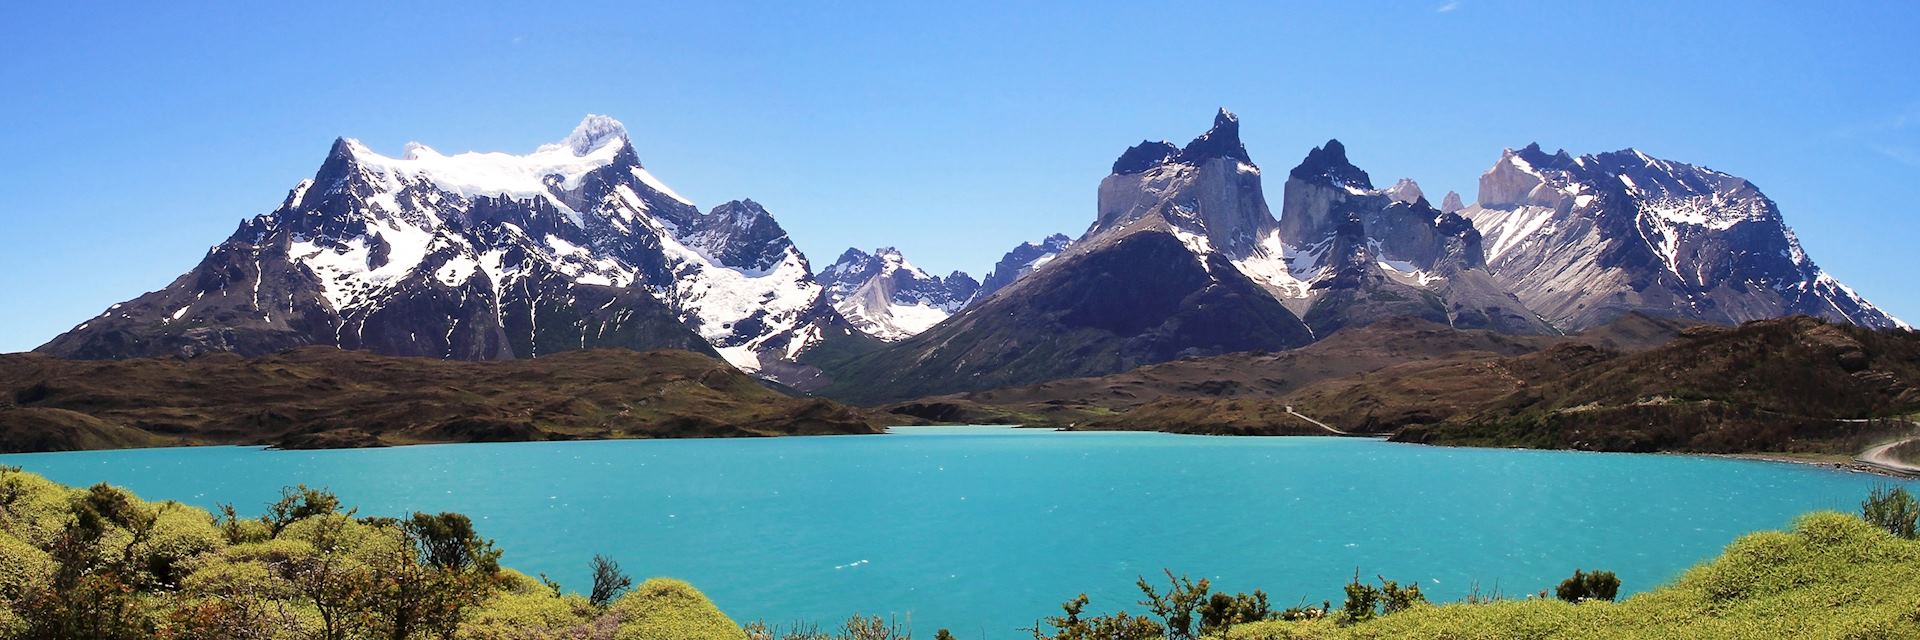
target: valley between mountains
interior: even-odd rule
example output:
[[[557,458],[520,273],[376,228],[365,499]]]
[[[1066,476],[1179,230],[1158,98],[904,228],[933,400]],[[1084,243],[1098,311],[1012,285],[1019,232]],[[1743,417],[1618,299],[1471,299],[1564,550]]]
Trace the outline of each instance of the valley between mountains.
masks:
[[[1093,219],[1084,231],[1013,244],[983,275],[927,273],[894,248],[850,249],[818,266],[789,239],[769,206],[744,198],[702,210],[649,172],[619,121],[591,115],[562,140],[524,155],[440,152],[416,142],[392,157],[342,137],[274,209],[244,221],[189,271],[157,290],[115,305],[29,353],[0,357],[0,451],[34,451],[205,444],[254,444],[300,448],[588,438],[875,434],[894,424],[996,422],[1075,429],[1254,435],[1371,434],[1417,443],[1633,451],[1852,453],[1912,432],[1907,418],[1920,413],[1920,336],[1815,265],[1772,200],[1744,178],[1631,150],[1574,156],[1529,145],[1499,152],[1472,202],[1453,192],[1434,203],[1412,179],[1381,186],[1334,139],[1303,154],[1269,200],[1264,171],[1240,140],[1240,119],[1222,108],[1205,131],[1185,144],[1146,140],[1123,151],[1095,191]]]

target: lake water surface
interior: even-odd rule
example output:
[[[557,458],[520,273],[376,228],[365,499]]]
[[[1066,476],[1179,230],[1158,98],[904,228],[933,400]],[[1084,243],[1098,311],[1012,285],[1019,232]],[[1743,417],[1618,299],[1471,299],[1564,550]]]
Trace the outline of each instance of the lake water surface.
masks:
[[[1473,584],[1514,595],[1550,587],[1578,567],[1614,570],[1630,593],[1653,588],[1750,530],[1785,528],[1796,514],[1823,509],[1853,511],[1878,478],[1801,465],[1676,456],[1438,448],[1360,439],[1207,437],[1141,433],[1065,433],[990,427],[920,427],[885,436],[442,445],[357,450],[281,451],[228,447],[5,455],[0,460],[75,486],[108,481],[151,499],[174,499],[204,507],[231,502],[256,514],[287,484],[330,487],[363,515],[400,515],[413,510],[466,512],[505,551],[504,564],[529,574],[544,573],[584,592],[592,554],[610,554],[633,576],[676,576],[693,582],[737,620],[834,622],[856,612],[909,619],[923,635],[944,626],[965,638],[1008,638],[1082,591],[1100,612],[1135,602],[1134,578],[1172,568],[1231,590],[1265,589],[1279,606],[1334,599],[1354,572],[1419,583],[1436,600],[1458,599]]]

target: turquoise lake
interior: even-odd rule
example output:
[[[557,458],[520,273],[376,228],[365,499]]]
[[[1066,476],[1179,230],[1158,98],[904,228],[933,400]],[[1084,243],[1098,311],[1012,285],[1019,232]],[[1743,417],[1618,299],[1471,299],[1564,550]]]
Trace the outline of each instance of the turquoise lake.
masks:
[[[1851,511],[1879,478],[1802,465],[1678,456],[1440,448],[1341,438],[1231,438],[1138,433],[1065,433],[990,427],[924,427],[884,436],[442,445],[357,450],[283,451],[228,447],[5,455],[0,460],[66,483],[126,485],[148,499],[173,499],[204,507],[229,502],[257,514],[282,486],[300,483],[331,488],[363,515],[399,515],[413,510],[466,512],[505,551],[504,564],[585,591],[591,556],[610,554],[633,576],[674,576],[690,580],[737,620],[837,622],[854,613],[899,617],[924,634],[943,626],[966,638],[1010,638],[1082,591],[1100,612],[1134,604],[1136,576],[1160,577],[1163,568],[1211,579],[1227,591],[1265,589],[1279,606],[1334,599],[1353,573],[1417,582],[1436,600],[1457,599],[1473,585],[1514,595],[1547,589],[1579,567],[1614,570],[1630,593],[1656,587],[1748,531],[1785,528],[1798,513],[1826,509]]]

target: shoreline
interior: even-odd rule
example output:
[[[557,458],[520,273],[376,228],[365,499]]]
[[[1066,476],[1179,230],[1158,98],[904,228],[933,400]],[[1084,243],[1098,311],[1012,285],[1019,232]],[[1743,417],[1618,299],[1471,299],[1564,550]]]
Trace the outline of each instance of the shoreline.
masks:
[[[1773,453],[1730,453],[1726,454],[1667,452],[1671,455],[1680,455],[1814,466],[1827,468],[1836,471],[1867,474],[1906,480],[1920,479],[1920,472],[1888,467],[1856,459],[1842,460],[1824,460]]]

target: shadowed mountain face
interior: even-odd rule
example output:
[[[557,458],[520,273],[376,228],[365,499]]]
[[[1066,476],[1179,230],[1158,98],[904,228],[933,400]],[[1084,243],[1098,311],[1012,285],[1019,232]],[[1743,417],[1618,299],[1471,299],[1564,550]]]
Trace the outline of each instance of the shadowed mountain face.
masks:
[[[1803,314],[1870,327],[1904,326],[1819,269],[1802,249],[1775,205],[1749,181],[1710,169],[1654,158],[1634,149],[1575,158],[1563,151],[1549,155],[1534,144],[1517,151],[1509,149],[1480,179],[1480,202],[1460,212],[1482,232],[1489,264],[1497,282],[1562,329],[1590,327],[1629,311],[1728,323]]]
[[[1071,376],[1108,373],[1186,356],[1299,346],[1310,339],[1305,327],[1292,314],[1217,256],[1203,263],[1172,234],[1159,230],[1143,230],[1106,240],[1090,251],[1073,251],[996,295],[923,333],[865,355],[822,366],[833,373],[837,382],[822,391],[829,396],[862,402],[1004,386]]]
[[[1312,336],[1300,319],[1233,263],[1236,256],[1260,255],[1259,237],[1271,234],[1274,222],[1260,193],[1260,174],[1239,143],[1237,118],[1222,110],[1213,128],[1177,152],[1168,144],[1146,143],[1127,152],[1100,186],[1097,222],[1079,239],[1043,265],[926,332],[864,356],[822,364],[837,380],[822,392],[855,401],[875,401],[1030,383],[1062,377],[1108,373],[1175,358],[1258,349],[1283,349],[1308,343]]]
[[[1183,147],[1166,142],[1144,142],[1125,151],[1099,186],[1095,221],[1084,234],[1007,285],[926,333],[858,361],[838,361],[825,367],[843,382],[825,390],[851,399],[883,400],[1038,382],[1063,376],[1098,374],[1179,357],[1297,346],[1344,328],[1400,317],[1419,317],[1449,326],[1547,334],[1554,330],[1492,282],[1482,259],[1479,236],[1464,218],[1434,210],[1410,181],[1375,190],[1365,172],[1350,164],[1337,140],[1315,150],[1289,175],[1284,217],[1276,219],[1266,205],[1261,172],[1238,139],[1239,119],[1222,109],[1210,130]],[[1152,348],[1110,349],[1088,346],[1091,339],[1157,345]],[[1126,356],[1089,359],[1059,349],[1069,347]],[[1038,353],[1068,358],[1072,361],[1041,366]],[[1268,327],[1263,334],[1230,336],[1218,333]],[[1034,354],[1017,360],[1000,350]],[[1233,300],[1231,309],[1208,300]],[[1228,313],[1256,314],[1226,319]]]
[[[565,140],[523,156],[471,153],[448,156],[414,143],[400,159],[382,156],[351,140],[338,140],[314,178],[298,185],[275,211],[249,220],[191,271],[163,289],[120,304],[43,346],[40,351],[65,357],[114,358],[230,351],[253,356],[306,344],[398,355],[474,360],[545,356],[567,350],[598,347],[678,348],[718,354],[747,371],[794,373],[793,357],[822,340],[852,331],[830,306],[804,258],[765,208],[750,200],[725,203],[704,214],[644,170],[618,121],[591,115]]]

